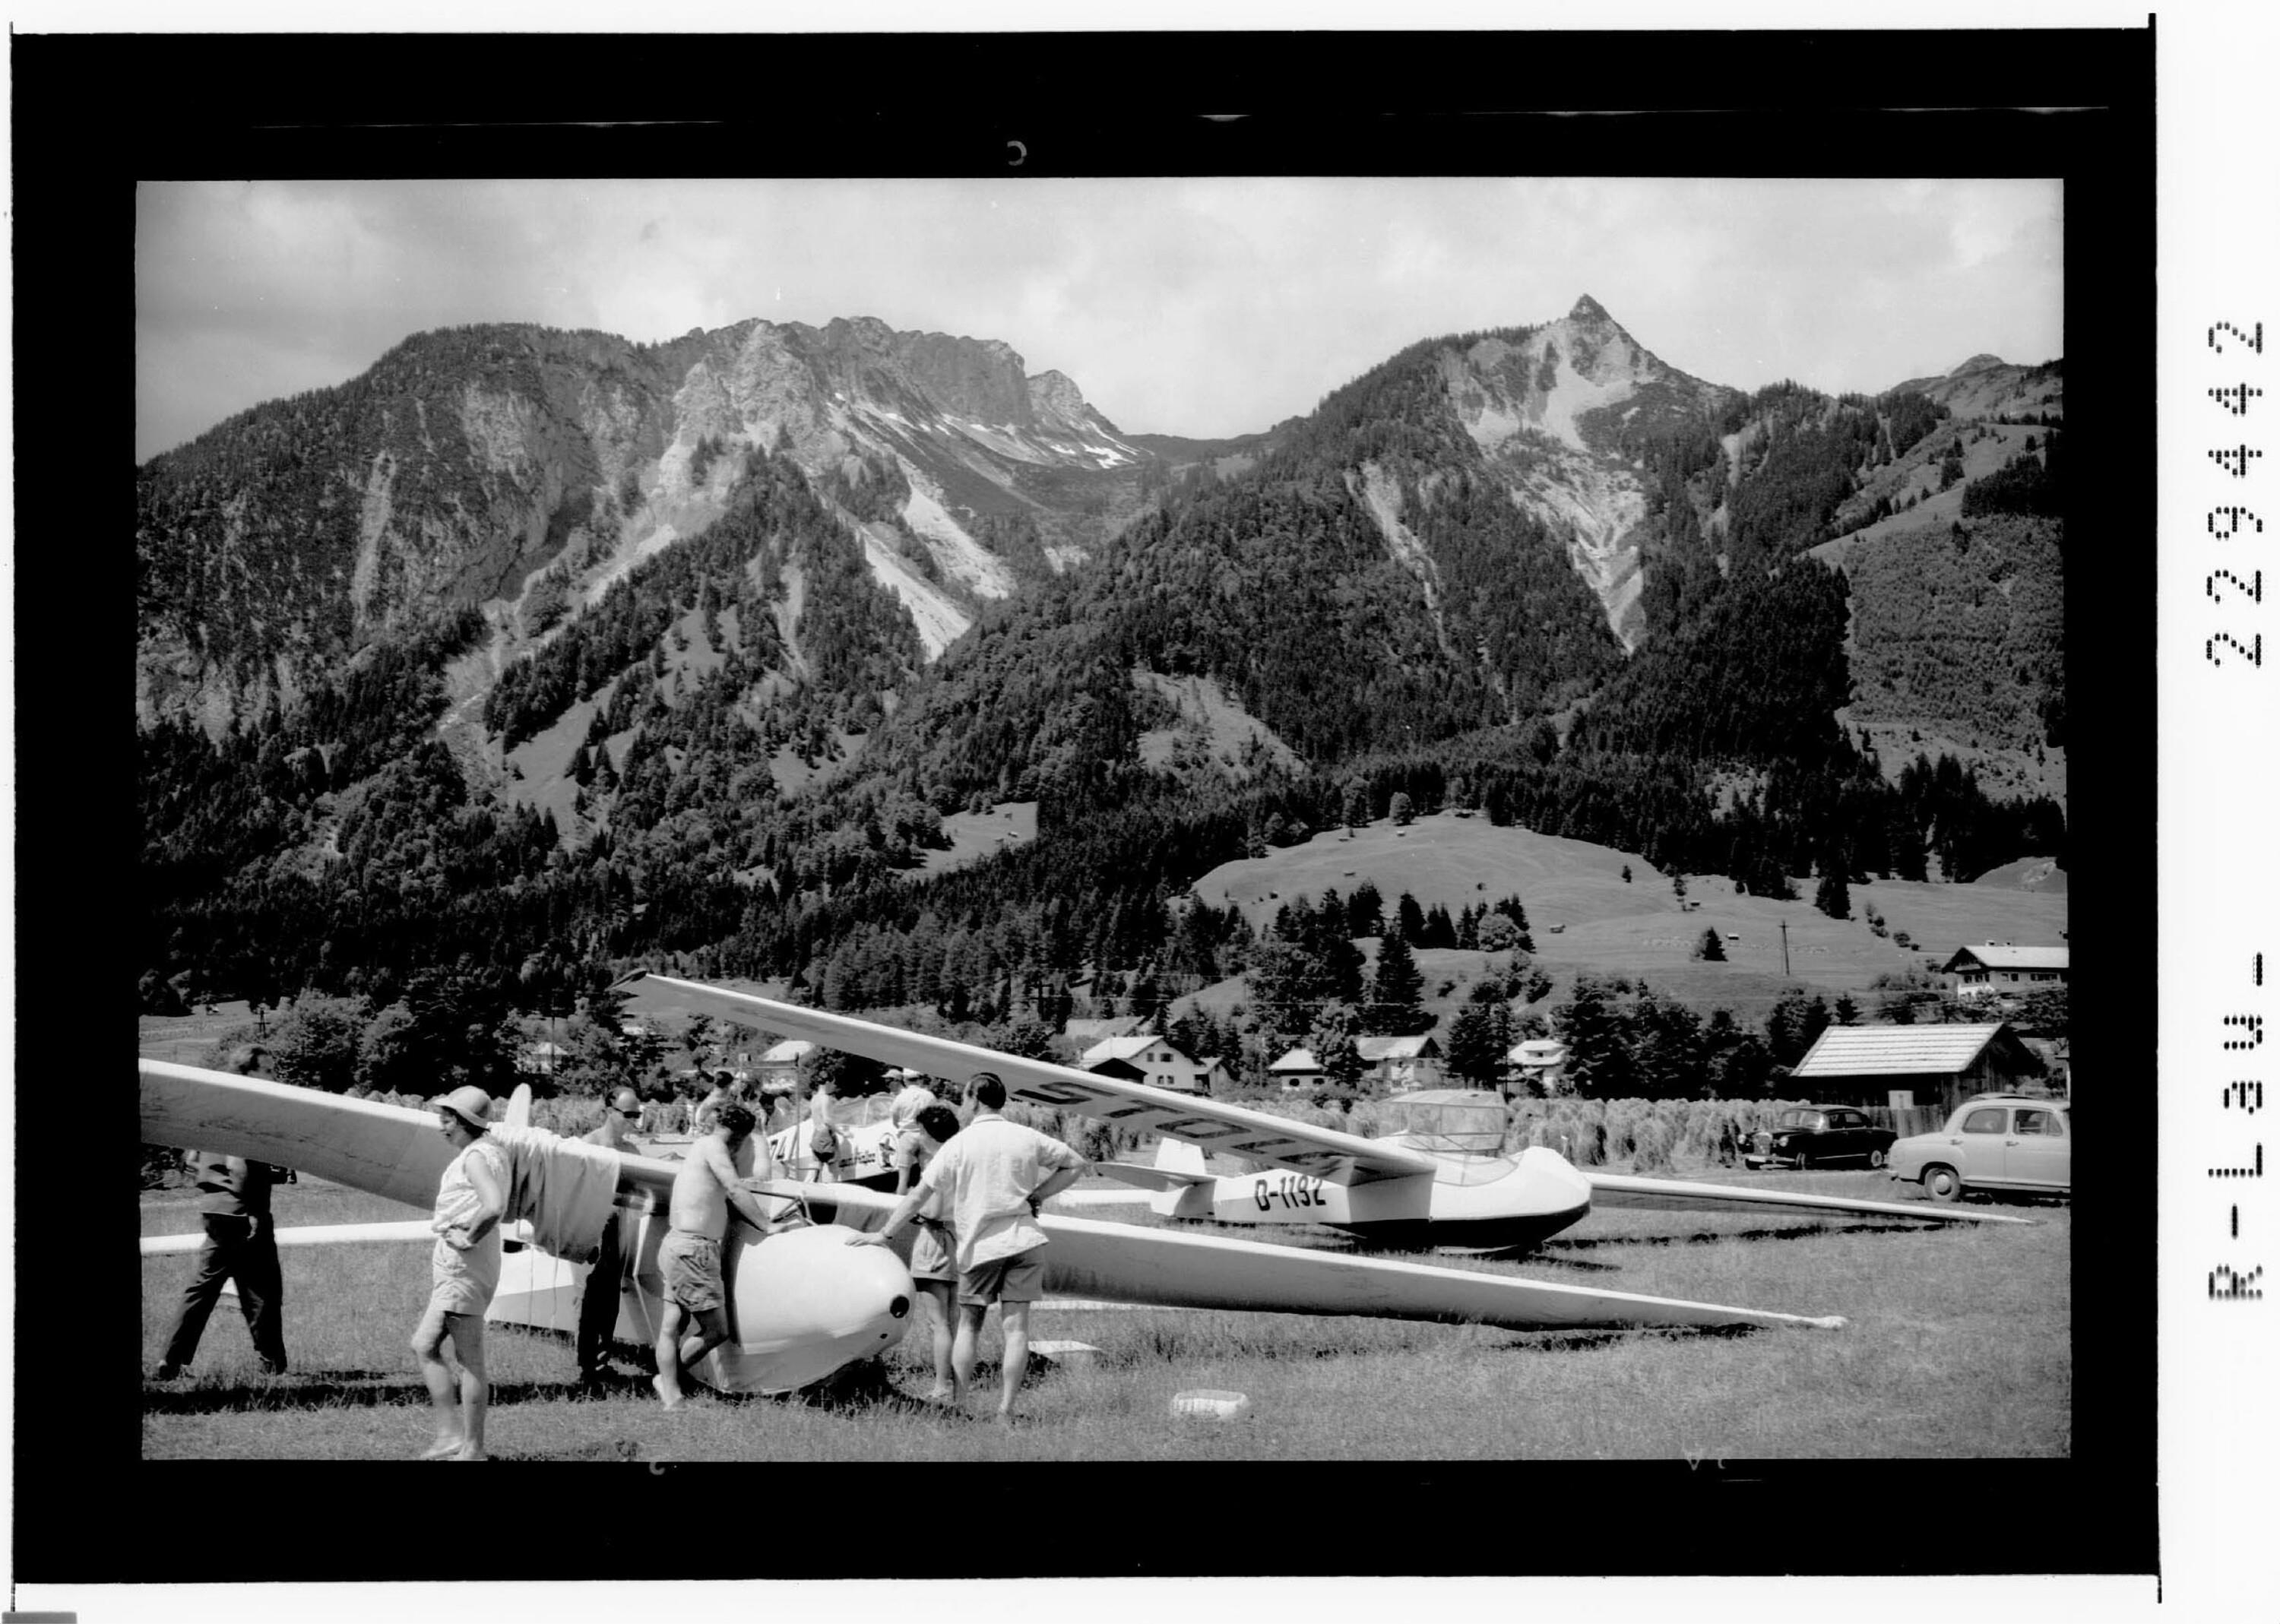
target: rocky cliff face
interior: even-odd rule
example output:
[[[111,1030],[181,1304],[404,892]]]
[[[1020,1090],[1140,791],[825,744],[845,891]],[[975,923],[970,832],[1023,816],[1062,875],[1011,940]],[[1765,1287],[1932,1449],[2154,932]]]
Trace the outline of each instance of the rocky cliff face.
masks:
[[[1641,629],[1638,528],[1647,515],[1646,493],[1635,466],[1619,449],[1621,435],[1714,415],[1736,393],[1670,368],[1637,343],[1588,294],[1564,318],[1513,339],[1493,336],[1440,353],[1444,379],[1460,420],[1519,504],[1569,536],[1571,562],[1600,597],[1613,631],[1630,648]]]
[[[350,384],[256,408],[138,471],[138,717],[189,714],[213,728],[273,694],[285,699],[378,635],[455,608],[478,607],[505,647],[543,631],[531,600],[592,599],[635,562],[717,517],[747,450],[784,449],[812,474],[897,493],[897,512],[849,518],[905,543],[913,572],[882,542],[880,579],[905,597],[922,594],[930,652],[964,629],[974,602],[1012,592],[1022,565],[1067,568],[1143,503],[1136,473],[1151,455],[1128,443],[1062,373],[1026,374],[1021,357],[1001,342],[901,332],[861,318],[817,327],[754,320],[647,347],[605,334],[512,327],[467,328],[414,336]],[[1005,534],[1036,536],[1033,558],[1004,556]]]

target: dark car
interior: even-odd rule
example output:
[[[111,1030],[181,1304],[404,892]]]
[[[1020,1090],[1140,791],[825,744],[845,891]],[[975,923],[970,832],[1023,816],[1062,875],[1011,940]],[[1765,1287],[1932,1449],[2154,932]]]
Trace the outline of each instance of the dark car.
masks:
[[[1743,1152],[1745,1164],[1752,1168],[1788,1163],[1803,1167],[1822,1163],[1860,1159],[1871,1168],[1883,1167],[1897,1135],[1891,1129],[1876,1126],[1858,1108],[1834,1106],[1785,1107],[1772,1128],[1758,1131]]]

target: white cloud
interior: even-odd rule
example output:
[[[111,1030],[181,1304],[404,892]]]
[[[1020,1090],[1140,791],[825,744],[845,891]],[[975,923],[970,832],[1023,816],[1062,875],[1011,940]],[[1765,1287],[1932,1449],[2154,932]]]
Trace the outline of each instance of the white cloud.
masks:
[[[2060,354],[2060,198],[2055,182],[1552,179],[313,182],[148,186],[137,200],[138,459],[264,399],[348,380],[410,333],[458,322],[529,320],[652,341],[753,317],[815,323],[867,314],[895,326],[1005,340],[1036,370],[1060,369],[1126,429],[1219,435],[1267,427],[1421,337],[1555,319],[1587,291],[1666,361],[1712,380],[1751,388],[1785,374],[1828,389],[1876,389],[1981,350],[2034,360]]]

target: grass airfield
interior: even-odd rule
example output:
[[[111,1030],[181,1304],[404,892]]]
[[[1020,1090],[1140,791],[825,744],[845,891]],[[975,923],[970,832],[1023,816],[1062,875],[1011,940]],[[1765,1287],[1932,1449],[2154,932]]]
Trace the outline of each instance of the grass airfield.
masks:
[[[994,1315],[984,1335],[974,1420],[946,1417],[920,1405],[930,1356],[916,1332],[877,1365],[854,1367],[828,1396],[785,1400],[706,1397],[668,1416],[651,1394],[637,1349],[619,1350],[622,1379],[598,1397],[579,1389],[568,1339],[494,1327],[488,1340],[495,1397],[489,1441],[498,1460],[791,1461],[1527,1459],[2065,1457],[2071,1448],[2070,1213],[2063,1205],[2005,1205],[2038,1224],[1922,1229],[1899,1220],[1599,1212],[1521,1262],[1433,1262],[1792,1312],[1846,1316],[1843,1331],[1528,1332],[1361,1319],[1179,1310],[1039,1309],[1032,1335],[1090,1343],[1101,1351],[1089,1365],[1035,1363],[1015,1430],[990,1425],[998,1341]],[[367,1243],[282,1252],[289,1375],[261,1377],[234,1300],[219,1305],[188,1376],[142,1387],[142,1453],[146,1459],[400,1459],[413,1457],[429,1436],[426,1396],[406,1341],[428,1293],[425,1247]],[[277,1190],[277,1221],[288,1225],[405,1218],[409,1208],[316,1180]],[[142,1361],[155,1366],[192,1258],[142,1258]],[[1891,1199],[1899,1189],[1879,1174],[1818,1171],[1762,1175],[1693,1167],[1678,1175]],[[1252,1401],[1245,1420],[1174,1419],[1172,1395],[1195,1388],[1234,1389]],[[157,1191],[141,1199],[143,1235],[196,1231],[195,1191]],[[1326,1231],[1292,1230],[1298,1243],[1343,1245]]]

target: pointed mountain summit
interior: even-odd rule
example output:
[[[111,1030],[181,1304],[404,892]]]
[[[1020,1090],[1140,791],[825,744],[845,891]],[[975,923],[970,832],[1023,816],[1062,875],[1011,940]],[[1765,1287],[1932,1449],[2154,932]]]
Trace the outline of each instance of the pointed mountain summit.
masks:
[[[1460,349],[1452,343],[1439,350],[1443,376],[1457,419],[1521,507],[1569,537],[1571,562],[1601,600],[1611,627],[1629,647],[1638,633],[1639,558],[1636,534],[1647,518],[1646,490],[1625,444],[1711,421],[1737,392],[1680,373],[1646,350],[1588,293],[1561,319],[1544,326],[1490,333]]]

